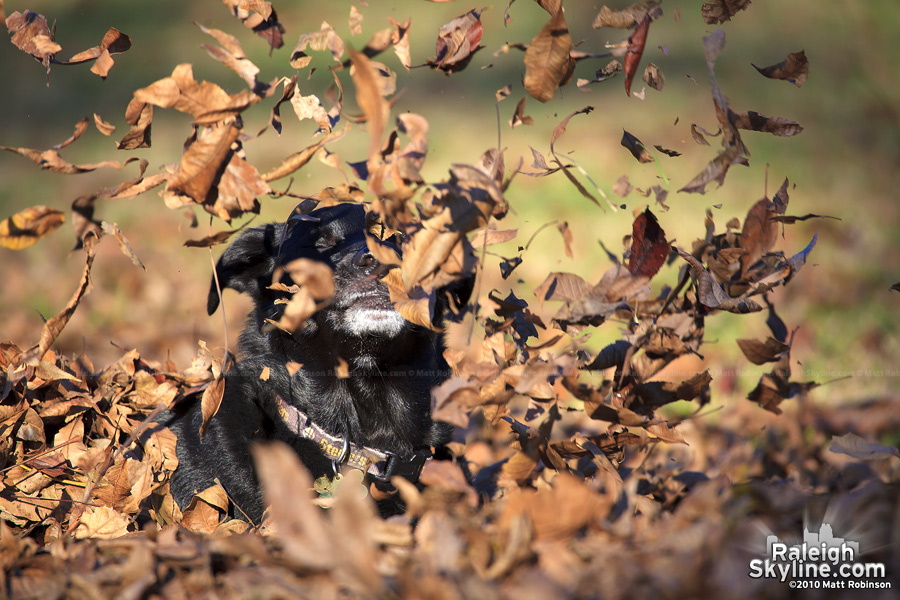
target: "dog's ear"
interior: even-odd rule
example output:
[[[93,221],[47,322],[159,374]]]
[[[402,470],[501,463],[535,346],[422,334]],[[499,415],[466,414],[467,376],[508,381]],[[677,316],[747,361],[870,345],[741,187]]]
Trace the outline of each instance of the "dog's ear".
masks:
[[[286,225],[281,223],[257,227],[245,231],[223,252],[216,265],[216,273],[221,289],[230,288],[250,295],[255,300],[259,299],[264,288],[271,283],[271,278],[275,268],[280,247]],[[208,314],[212,315],[218,307],[220,300],[215,277],[211,283],[207,305]]]

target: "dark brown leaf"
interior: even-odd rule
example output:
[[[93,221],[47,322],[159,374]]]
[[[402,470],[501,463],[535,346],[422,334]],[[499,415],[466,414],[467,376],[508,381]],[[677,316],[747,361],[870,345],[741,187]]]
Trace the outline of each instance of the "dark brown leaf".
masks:
[[[624,130],[623,131],[623,136],[621,140],[621,145],[630,151],[631,153],[639,162],[644,163],[652,162],[653,158],[641,141],[632,134]]]
[[[749,111],[740,113],[736,113],[729,111],[729,115],[735,127],[741,129],[772,133],[774,135],[782,137],[787,137],[796,135],[803,131],[803,127],[799,123],[779,117],[768,117],[754,111]]]
[[[772,337],[767,337],[764,343],[754,339],[738,339],[737,343],[746,358],[754,364],[759,365],[777,361],[784,352],[789,351],[790,346]]]
[[[745,220],[741,234],[740,246],[745,252],[741,257],[742,275],[746,275],[749,268],[767,252],[773,247],[777,239],[778,231],[777,223],[773,219],[775,212],[773,203],[764,198],[758,201],[750,210]]]
[[[800,88],[807,80],[809,69],[809,63],[804,51],[802,51],[795,53],[790,53],[785,60],[777,64],[762,68],[752,65],[763,75],[768,78],[783,80],[788,81]]]
[[[636,276],[651,278],[658,272],[668,256],[670,248],[667,242],[664,231],[660,226],[655,216],[648,208],[633,221],[632,244],[627,267],[630,273]]]

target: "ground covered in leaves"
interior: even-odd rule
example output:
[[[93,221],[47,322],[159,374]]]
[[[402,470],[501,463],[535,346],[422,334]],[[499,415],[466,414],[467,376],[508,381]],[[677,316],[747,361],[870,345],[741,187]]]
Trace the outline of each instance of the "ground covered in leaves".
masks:
[[[66,307],[45,321],[33,345],[11,340],[0,344],[0,592],[13,598],[354,597],[490,598],[781,597],[797,590],[778,578],[752,576],[751,562],[765,557],[770,534],[791,542],[824,523],[862,548],[857,562],[882,565],[884,570],[853,579],[897,586],[900,572],[900,454],[894,445],[900,426],[896,396],[873,398],[862,404],[816,403],[829,382],[795,375],[797,323],[786,324],[774,306],[779,293],[805,277],[819,238],[785,235],[800,222],[834,220],[826,215],[790,213],[791,182],[735,210],[742,218],[718,219],[710,208],[688,239],[666,235],[673,193],[700,194],[724,184],[731,167],[748,165],[747,131],[789,138],[804,130],[798,122],[735,108],[718,83],[716,62],[728,46],[722,24],[752,8],[749,2],[716,0],[687,16],[650,1],[598,12],[591,26],[617,43],[573,42],[561,2],[540,1],[541,23],[530,40],[506,43],[493,57],[518,61],[522,88],[509,127],[532,126],[525,98],[548,103],[568,89],[604,85],[621,73],[626,95],[637,95],[635,80],[661,92],[666,80],[659,67],[641,59],[656,29],[690,18],[709,26],[701,39],[711,94],[708,126],[689,124],[693,147],[709,154],[701,171],[671,182],[660,165],[683,154],[622,131],[621,146],[640,163],[654,163],[661,177],[639,190],[624,175],[612,187],[598,186],[563,143],[595,109],[589,105],[555,118],[549,138],[526,159],[485,137],[476,157],[448,161],[441,177],[428,177],[429,119],[405,106],[391,67],[463,79],[483,41],[482,9],[464,11],[432,33],[433,58],[412,60],[409,22],[393,20],[355,50],[331,24],[299,37],[283,76],[265,82],[241,44],[264,43],[273,51],[284,45],[285,28],[270,3],[226,1],[240,36],[197,23],[207,53],[239,76],[245,87],[234,93],[195,76],[191,63],[173,65],[170,75],[136,89],[124,110],[128,130],[117,137],[117,153],[149,149],[154,118],[168,108],[190,116],[180,154],[153,168],[143,155],[88,163],[69,162],[60,155],[92,126],[107,137],[116,129],[99,115],[77,122],[74,136],[48,149],[1,147],[55,173],[70,175],[137,167],[137,175],[71,200],[71,218],[84,268]],[[448,325],[446,357],[456,375],[432,392],[434,417],[456,425],[452,461],[431,461],[418,487],[398,479],[407,514],[382,521],[353,485],[338,486],[333,498],[313,500],[314,482],[285,447],[261,446],[253,450],[270,507],[262,524],[227,520],[228,491],[214,485],[180,508],[168,492],[168,477],[177,466],[175,435],[152,421],[157,412],[176,403],[202,402],[209,419],[219,410],[227,358],[201,340],[189,365],[119,347],[113,364],[94,364],[90,352],[58,353],[53,347],[90,290],[98,248],[113,244],[140,267],[126,230],[100,216],[108,202],[159,192],[166,207],[227,222],[229,227],[185,242],[203,248],[224,245],[239,228],[230,224],[272,198],[288,198],[301,212],[316,204],[363,201],[374,217],[368,245],[381,262],[396,266],[386,279],[396,308],[411,322],[430,328],[438,290],[465,277],[477,276],[475,299]],[[522,299],[512,290],[533,239],[506,225],[517,213],[509,190],[555,177],[592,210],[618,212],[638,195],[621,251],[604,249],[609,266],[595,280],[554,269]],[[140,51],[126,34],[110,27],[97,46],[60,61],[55,29],[42,14],[18,10],[5,19],[13,45],[47,69],[91,63],[94,76],[115,78],[115,55]],[[748,398],[714,402],[713,371],[704,361],[707,321],[727,315],[765,315],[765,336],[735,340],[744,361],[762,369]],[[34,205],[0,222],[3,252],[24,250],[61,226],[67,214],[55,206]],[[293,332],[327,297],[329,273],[288,265],[298,286],[282,289],[289,308],[276,326]],[[249,149],[261,134],[280,135],[288,104],[313,137],[311,143],[274,161],[257,160]],[[765,84],[803,87],[810,67],[803,50],[755,73]],[[292,188],[298,170],[326,170],[333,182],[312,193]],[[353,6],[344,29],[357,36],[368,28],[364,9]],[[597,349],[587,341],[600,326],[620,332],[616,341]],[[379,242],[396,231],[405,234],[402,261]],[[329,71],[327,86],[312,93],[304,83],[316,68]],[[567,223],[553,223],[567,255],[572,256],[572,233]],[[572,79],[579,61],[598,62],[594,77]],[[847,596],[892,597],[890,589],[843,590]],[[265,106],[261,130],[249,115],[254,105]],[[509,84],[496,90],[497,106],[514,92]],[[511,1],[501,19],[507,26],[517,11]],[[810,585],[809,596],[834,592]]]

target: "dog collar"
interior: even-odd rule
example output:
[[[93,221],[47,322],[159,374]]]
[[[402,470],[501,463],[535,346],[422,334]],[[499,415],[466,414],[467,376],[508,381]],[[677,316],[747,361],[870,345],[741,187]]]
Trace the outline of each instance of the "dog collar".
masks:
[[[284,400],[280,395],[276,394],[278,402],[278,414],[289,430],[318,444],[323,453],[332,460],[336,474],[340,466],[345,465],[358,469],[380,481],[389,483],[392,476],[400,476],[412,482],[417,481],[426,462],[432,458],[432,452],[428,450],[417,450],[409,457],[402,457],[395,453],[357,445],[347,440],[328,433],[312,421],[309,416]]]

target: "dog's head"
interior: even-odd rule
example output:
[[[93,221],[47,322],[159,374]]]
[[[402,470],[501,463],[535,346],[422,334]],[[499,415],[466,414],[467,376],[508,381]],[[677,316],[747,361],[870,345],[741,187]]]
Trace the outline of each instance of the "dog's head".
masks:
[[[305,215],[297,215],[287,222],[262,226],[243,232],[222,255],[215,269],[221,289],[231,288],[248,294],[254,299],[259,325],[263,319],[278,320],[284,305],[274,302],[286,295],[269,289],[276,268],[301,257],[323,262],[332,269],[336,291],[329,305],[307,321],[304,334],[327,333],[351,339],[365,339],[370,347],[375,340],[390,341],[410,335],[421,335],[421,329],[406,321],[391,303],[388,289],[382,279],[389,269],[378,261],[368,249],[365,234],[370,224],[362,205],[342,204],[317,209]],[[214,278],[208,297],[208,311],[211,315],[218,307],[219,297]],[[468,299],[470,284],[452,292],[454,303],[462,306]],[[400,254],[398,240],[392,238],[383,242]],[[293,283],[285,273],[281,281],[288,285]],[[437,320],[446,306],[438,306],[436,312]],[[439,299],[438,304],[446,304],[446,299]]]

